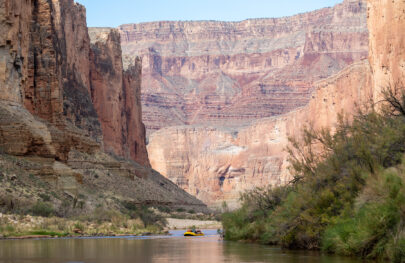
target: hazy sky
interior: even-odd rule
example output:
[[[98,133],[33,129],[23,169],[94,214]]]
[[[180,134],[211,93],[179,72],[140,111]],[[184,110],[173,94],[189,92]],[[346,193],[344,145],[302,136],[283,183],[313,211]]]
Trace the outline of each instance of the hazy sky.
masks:
[[[75,0],[86,6],[88,26],[104,26],[115,27],[122,24],[129,23],[134,23],[164,20],[212,20],[235,21],[243,20],[249,18],[260,18],[279,17],[292,15],[334,5],[343,0],[113,0]]]

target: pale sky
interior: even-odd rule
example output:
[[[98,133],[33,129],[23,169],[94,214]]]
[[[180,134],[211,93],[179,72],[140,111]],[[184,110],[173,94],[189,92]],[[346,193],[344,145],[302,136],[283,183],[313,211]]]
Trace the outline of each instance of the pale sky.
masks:
[[[314,10],[325,7],[329,7],[341,2],[343,0],[113,0],[75,0],[86,6],[88,26],[93,27],[97,26],[114,27],[127,23],[135,23],[168,20],[209,20],[232,21],[238,21],[250,18],[267,18],[287,16]]]

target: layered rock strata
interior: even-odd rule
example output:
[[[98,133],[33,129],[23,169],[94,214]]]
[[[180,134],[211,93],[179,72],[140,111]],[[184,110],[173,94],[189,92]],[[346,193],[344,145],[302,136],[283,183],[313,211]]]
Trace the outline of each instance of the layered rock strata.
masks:
[[[339,113],[344,113],[349,117],[356,113],[357,107],[380,101],[382,88],[397,84],[403,89],[404,75],[403,61],[405,61],[404,48],[404,27],[405,1],[390,1],[368,0],[368,25],[370,32],[370,48],[369,59],[352,64],[337,74],[313,84],[315,89],[310,98],[308,105],[281,116],[259,120],[245,127],[233,129],[228,128],[188,126],[165,128],[151,135],[148,149],[152,166],[191,193],[197,196],[211,205],[219,205],[223,199],[236,205],[239,192],[256,186],[285,184],[290,178],[285,148],[288,144],[288,136],[299,137],[301,128],[309,125],[315,128],[329,127],[333,129]]]
[[[337,6],[295,16],[276,19],[256,19],[239,22],[222,22],[208,21],[186,22],[159,22],[124,25],[120,27],[124,60],[138,56],[143,57],[143,96],[144,121],[149,133],[164,127],[179,125],[198,124],[222,126],[238,126],[247,124],[254,120],[283,114],[307,104],[315,82],[335,74],[353,62],[367,58],[368,42],[368,34],[366,24],[366,2],[361,0],[346,0]]]
[[[313,94],[308,105],[284,115],[260,120],[246,127],[234,129],[230,128],[188,126],[163,128],[150,136],[148,150],[152,166],[187,191],[212,206],[220,206],[223,201],[227,201],[231,206],[236,206],[240,191],[268,185],[283,185],[291,180],[288,170],[287,154],[284,149],[288,146],[288,138],[299,136],[303,127],[310,125],[315,128],[332,127],[337,123],[337,117],[340,112],[353,113],[356,109],[355,105],[365,103],[372,99],[372,88],[370,68],[367,61],[362,61],[349,67],[337,75],[316,83],[316,90]]]
[[[9,167],[22,169],[21,173],[35,175],[49,183],[47,187],[76,199],[80,194],[91,194],[94,198],[90,207],[95,207],[96,203],[102,201],[97,193],[107,193],[117,200],[129,200],[138,204],[162,204],[176,206],[189,206],[204,210],[205,205],[150,168],[145,147],[145,130],[141,120],[140,95],[140,84],[141,66],[139,60],[135,60],[132,67],[123,73],[119,43],[119,35],[113,31],[109,35],[117,37],[116,43],[109,42],[99,45],[105,53],[95,54],[91,48],[84,7],[71,0],[0,0],[0,153],[1,164]],[[96,111],[102,107],[91,99],[104,102],[114,99],[117,91],[119,95],[118,106],[112,103],[106,106],[119,110],[114,112]],[[116,122],[120,130],[116,137],[125,139],[114,141],[114,135],[103,130],[104,124]],[[101,79],[91,78],[104,67],[113,67],[105,80],[109,85],[95,81]],[[117,55],[116,64],[103,64],[104,56]],[[114,156],[104,153],[103,136],[107,146],[111,146]],[[115,83],[112,75],[117,75],[120,81]]]

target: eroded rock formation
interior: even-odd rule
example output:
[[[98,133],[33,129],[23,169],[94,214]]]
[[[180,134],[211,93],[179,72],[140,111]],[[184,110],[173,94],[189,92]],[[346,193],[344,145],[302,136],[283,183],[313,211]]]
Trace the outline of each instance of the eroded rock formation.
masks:
[[[148,148],[152,166],[182,187],[211,205],[220,205],[223,199],[236,205],[239,192],[257,186],[282,184],[288,182],[289,176],[285,149],[289,136],[297,137],[305,125],[310,125],[316,128],[327,127],[333,128],[337,121],[338,113],[344,113],[349,116],[355,113],[357,107],[380,99],[381,88],[404,82],[404,42],[405,32],[404,19],[405,1],[388,1],[368,0],[368,27],[370,31],[370,50],[369,59],[354,63],[336,74],[324,79],[312,82],[313,91],[307,105],[280,116],[258,120],[243,127],[203,127],[199,125],[164,128],[154,133],[150,137]],[[315,34],[309,33],[312,40],[306,40],[305,49],[315,51],[329,46],[326,38],[335,36],[325,33]],[[345,1],[341,6],[351,7],[340,9],[351,12],[361,3],[357,1]],[[290,79],[292,74],[279,75],[286,81]],[[318,70],[312,63],[308,69]],[[310,71],[301,71],[311,76]],[[318,36],[322,36],[323,40],[317,40]],[[333,61],[340,61],[335,58],[329,58]],[[310,60],[313,54],[306,56]],[[314,46],[313,42],[320,44]],[[353,33],[351,37],[356,38]]]
[[[337,73],[348,65],[367,57],[368,43],[368,34],[366,24],[366,2],[359,0],[347,0],[337,6],[295,16],[276,19],[256,19],[233,23],[209,21],[193,22],[159,22],[124,25],[120,27],[122,38],[122,48],[126,59],[141,55],[143,59],[143,99],[144,120],[149,133],[164,127],[177,125],[194,124],[235,126],[244,125],[254,120],[278,115],[291,111],[308,103],[314,82]]]
[[[3,164],[14,168],[14,161],[22,172],[37,176],[50,183],[54,190],[75,198],[81,193],[90,194],[92,200],[90,206],[94,207],[100,200],[98,193],[106,192],[114,198],[129,200],[137,204],[153,204],[189,206],[204,210],[205,206],[199,201],[150,168],[145,147],[145,130],[141,120],[140,96],[141,70],[140,60],[134,60],[134,65],[123,73],[118,34],[114,32],[108,33],[113,39],[97,46],[102,52],[96,54],[94,49],[90,49],[90,40],[86,23],[85,8],[71,0],[0,0],[0,155]],[[118,124],[117,134],[111,134],[109,129],[104,129],[106,124]],[[117,156],[106,154],[103,150],[106,144]],[[98,102],[109,103],[105,112]],[[110,74],[98,76],[105,67]],[[91,94],[96,99],[94,105]],[[103,146],[103,137],[107,138]]]
[[[288,144],[288,136],[299,136],[302,128],[306,125],[310,125],[316,128],[331,127],[336,124],[338,114],[344,112],[350,113],[355,111],[355,104],[361,105],[372,98],[372,89],[370,69],[367,60],[350,66],[337,75],[316,83],[316,89],[308,105],[304,107],[280,116],[259,120],[246,127],[234,129],[227,128],[188,126],[163,128],[151,135],[148,150],[151,160],[152,167],[166,176],[174,182],[209,205],[220,206],[223,200],[235,206],[241,191],[259,186],[285,184],[291,179],[287,170],[288,166],[285,149]]]
[[[119,156],[132,159],[145,166],[150,166],[146,149],[145,140],[145,128],[142,122],[142,116],[140,100],[141,90],[142,61],[137,57],[125,72],[123,69],[120,36],[119,32],[115,29],[101,28],[90,29],[91,45],[91,51],[90,56],[91,62],[91,90],[92,100],[99,116],[103,132],[104,149]]]

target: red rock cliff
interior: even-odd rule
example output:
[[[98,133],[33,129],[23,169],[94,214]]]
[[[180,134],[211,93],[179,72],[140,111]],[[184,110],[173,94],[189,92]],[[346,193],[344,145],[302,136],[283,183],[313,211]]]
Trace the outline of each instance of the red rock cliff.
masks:
[[[285,149],[288,136],[297,136],[304,125],[311,125],[316,128],[333,127],[337,121],[337,115],[342,112],[349,115],[355,113],[355,107],[371,101],[379,101],[381,88],[405,82],[404,70],[405,1],[368,0],[368,23],[370,43],[369,62],[365,60],[351,65],[337,74],[313,84],[314,90],[307,106],[278,117],[259,120],[252,124],[241,128],[228,128],[212,127],[208,128],[187,126],[166,128],[151,135],[148,148],[152,166],[182,187],[211,205],[220,205],[223,199],[235,204],[238,197],[239,192],[256,186],[285,184],[289,179]],[[311,41],[306,41],[305,49],[313,51],[327,49],[328,43],[316,40],[318,36],[311,33]],[[357,1],[344,1],[352,7]],[[311,43],[325,43],[315,45]]]
[[[53,128],[47,132],[45,127],[34,136],[35,127],[29,127],[34,122],[26,121],[20,123],[17,119],[8,117],[3,124],[12,139],[2,138],[3,143],[15,154],[42,154],[48,156],[54,155],[58,158],[66,161],[70,149],[74,148],[87,151],[93,149],[104,136],[106,148],[113,147],[121,149],[114,152],[123,157],[132,159],[144,165],[149,165],[145,144],[145,130],[141,120],[141,108],[139,103],[141,79],[141,68],[140,61],[124,73],[122,65],[119,33],[112,34],[113,38],[103,50],[115,59],[112,63],[107,65],[101,53],[99,58],[90,48],[90,40],[86,23],[85,8],[71,0],[43,0],[21,1],[1,0],[0,5],[0,29],[2,33],[0,39],[0,76],[1,92],[0,99],[4,102],[19,108],[22,112],[27,110],[36,117],[48,122]],[[105,112],[100,105],[92,102],[90,86],[96,87],[97,78],[93,79],[96,84],[91,85],[90,76],[94,76],[107,66],[112,77],[103,79],[97,90],[98,94],[105,94]],[[15,134],[11,136],[13,130],[19,126],[25,126],[26,134],[21,138]],[[114,130],[102,129],[100,124],[112,123]],[[113,105],[109,92],[117,91]],[[21,146],[12,149],[15,142]],[[96,112],[94,104],[100,111]],[[37,127],[42,126],[35,121]],[[31,137],[38,138],[31,141]],[[24,112],[25,117],[30,116]]]
[[[39,190],[51,189],[67,199],[86,194],[89,198],[85,200],[86,208],[75,212],[86,213],[100,203],[108,205],[108,199],[119,197],[137,204],[183,206],[199,211],[206,210],[205,205],[179,188],[154,170],[132,161],[110,155],[102,151],[102,124],[116,122],[119,128],[118,134],[106,134],[107,142],[118,143],[117,149],[123,149],[124,155],[148,166],[148,160],[145,148],[145,131],[141,121],[140,97],[141,75],[141,60],[134,60],[134,64],[123,73],[119,42],[119,34],[112,32],[111,37],[116,37],[116,43],[112,40],[107,44],[100,44],[100,50],[106,53],[95,54],[90,48],[90,39],[88,34],[84,7],[71,0],[0,0],[0,169],[8,173],[10,168],[19,172],[15,174],[24,186],[23,175],[39,175],[38,181],[47,185]],[[106,105],[109,111],[119,109],[112,115],[108,113],[99,116],[95,110],[101,106],[92,102],[90,87],[94,87],[106,102],[118,96],[118,105],[110,104]],[[101,83],[98,87],[92,86],[93,74],[104,72],[105,67],[110,74],[103,77],[107,84]],[[4,189],[4,185],[0,183],[0,204],[6,195],[12,201],[14,196]],[[36,195],[30,195],[28,202],[36,202]],[[113,60],[104,60],[110,56],[114,56]],[[22,191],[31,192],[29,186]],[[123,139],[116,142],[114,136]]]
[[[337,6],[295,16],[276,19],[256,19],[239,22],[221,22],[209,21],[187,22],[159,22],[124,25],[120,27],[124,57],[142,56],[144,65],[143,70],[143,101],[144,119],[148,132],[152,132],[163,127],[188,124],[198,124],[226,126],[235,126],[244,125],[252,121],[285,113],[307,104],[315,81],[328,77],[338,72],[348,65],[367,57],[368,43],[368,34],[366,24],[366,2],[362,0],[347,0]]]
[[[28,60],[27,60],[30,42],[31,7],[29,2],[22,0],[1,0],[0,3],[0,86],[1,88],[0,99],[21,104],[22,102],[22,86],[25,82],[27,78],[28,64]]]
[[[28,56],[28,78],[24,88],[24,103],[26,108],[34,114],[59,126],[63,126],[65,120],[86,131],[93,137],[97,138],[101,136],[101,132],[97,117],[89,95],[89,38],[87,30],[85,8],[71,0],[50,1],[39,0],[32,1],[28,10],[31,10],[30,38],[30,44]]]
[[[327,127],[333,127],[337,121],[337,115],[342,112],[351,113],[355,112],[355,104],[360,105],[367,102],[372,96],[372,84],[370,68],[367,60],[350,66],[338,74],[314,84],[315,89],[308,105],[284,115],[258,120],[246,127],[236,128],[191,126],[172,127],[164,128],[150,135],[148,149],[152,167],[170,179],[188,192],[196,196],[210,206],[220,206],[225,199],[231,207],[236,205],[241,191],[265,185],[279,185],[287,183],[291,178],[288,172],[287,154],[285,150],[289,136],[299,136],[302,128],[306,125],[311,125],[316,128]]]
[[[141,103],[140,105],[141,87],[142,61],[138,59],[134,59],[134,65],[130,65],[125,72],[123,69],[120,40],[120,34],[116,29],[95,28],[90,29],[91,43],[91,51],[90,56],[91,62],[91,78],[90,83],[92,99],[99,117],[102,128],[103,134],[104,147],[106,151],[123,157],[132,159],[143,165],[150,166],[146,149],[145,136],[145,130],[142,120]]]

